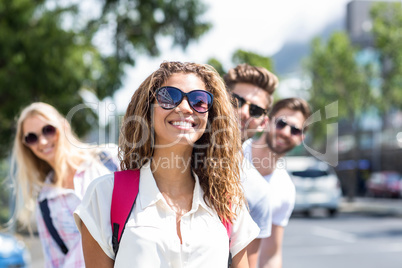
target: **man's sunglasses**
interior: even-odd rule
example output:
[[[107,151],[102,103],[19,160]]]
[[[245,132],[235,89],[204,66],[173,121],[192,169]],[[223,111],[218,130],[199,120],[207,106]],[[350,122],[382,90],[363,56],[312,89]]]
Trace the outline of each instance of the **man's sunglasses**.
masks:
[[[29,133],[24,137],[24,140],[25,144],[29,145],[33,145],[37,143],[39,141],[39,137],[41,134]],[[45,125],[42,129],[42,134],[44,136],[48,138],[54,136],[56,132],[56,128],[54,126],[50,125]]]
[[[240,108],[244,106],[242,105],[248,104],[249,106],[249,113],[251,117],[253,117],[258,118],[267,113],[267,110],[260,107],[247,101],[243,98],[236,94],[232,94],[233,96],[237,101],[237,108]]]
[[[298,136],[302,134],[302,130],[296,127],[289,124],[282,118],[281,118],[276,121],[276,129],[280,130],[288,126],[290,127],[290,131],[291,135],[296,136]]]
[[[173,109],[179,105],[183,101],[184,97],[187,97],[188,103],[192,109],[199,113],[205,113],[209,111],[212,106],[213,100],[213,96],[210,92],[203,90],[195,90],[188,92],[190,93],[185,93],[178,88],[169,86],[165,86],[157,89],[156,94],[156,99],[159,105],[164,109],[168,110]]]

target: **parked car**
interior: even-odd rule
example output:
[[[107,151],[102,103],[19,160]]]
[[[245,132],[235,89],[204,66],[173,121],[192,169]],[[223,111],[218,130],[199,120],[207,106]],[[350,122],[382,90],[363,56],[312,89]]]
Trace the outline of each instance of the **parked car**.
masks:
[[[381,171],[372,173],[367,181],[366,186],[368,196],[379,197],[392,197],[396,198],[398,197],[402,197],[402,175],[395,171]]]
[[[301,212],[306,215],[310,215],[312,211],[317,208],[322,208],[327,210],[329,216],[334,216],[337,214],[341,200],[342,194],[339,180],[333,168],[327,164],[313,157],[293,157],[285,157],[285,167],[289,173],[296,187],[296,196],[294,212]]]
[[[30,261],[30,254],[24,243],[13,235],[4,233],[0,233],[0,268],[16,268],[29,267]]]

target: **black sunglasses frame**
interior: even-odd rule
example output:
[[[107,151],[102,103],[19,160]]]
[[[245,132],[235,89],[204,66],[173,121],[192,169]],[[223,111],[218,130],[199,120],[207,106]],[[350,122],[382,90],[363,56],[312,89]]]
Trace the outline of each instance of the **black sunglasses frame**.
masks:
[[[267,109],[264,109],[260,107],[245,100],[245,99],[238,95],[234,93],[232,93],[232,95],[237,101],[237,108],[240,108],[247,104],[249,105],[249,112],[250,116],[254,118],[258,118],[262,116],[262,115],[266,115],[268,113]]]
[[[155,97],[160,107],[166,110],[170,110],[175,108],[180,105],[184,98],[185,97],[186,97],[191,108],[198,113],[205,113],[209,111],[212,107],[213,101],[213,94],[207,91],[199,89],[193,90],[187,93],[184,92],[178,88],[171,86],[163,86],[165,87],[158,88],[155,93]],[[160,92],[163,89],[172,89],[176,90],[181,93],[181,98],[179,101],[175,102],[175,105],[171,107],[165,107],[163,103],[160,102],[158,96]],[[208,107],[205,111],[199,111],[194,107],[192,103],[191,97],[194,93],[198,93],[200,92],[207,95],[210,99],[208,99],[209,102],[207,103]]]
[[[39,140],[39,137],[42,135],[46,137],[51,137],[55,135],[57,130],[56,127],[53,126],[49,124],[43,127],[40,134],[38,134],[31,132],[24,136],[23,142],[27,145],[31,146],[36,144]]]
[[[290,127],[290,132],[292,136],[300,136],[302,133],[302,129],[296,127],[292,125],[288,124],[284,118],[280,118],[275,121],[275,127],[280,130],[288,126]]]

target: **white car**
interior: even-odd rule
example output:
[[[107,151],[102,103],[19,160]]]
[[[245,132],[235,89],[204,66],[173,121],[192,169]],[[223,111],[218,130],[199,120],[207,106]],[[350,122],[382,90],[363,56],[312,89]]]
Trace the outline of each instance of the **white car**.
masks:
[[[328,211],[328,216],[336,216],[341,201],[342,193],[339,180],[333,168],[327,164],[313,157],[294,157],[286,157],[284,164],[296,187],[296,196],[294,212],[300,212],[308,216],[311,215],[312,210],[318,208],[322,208]]]

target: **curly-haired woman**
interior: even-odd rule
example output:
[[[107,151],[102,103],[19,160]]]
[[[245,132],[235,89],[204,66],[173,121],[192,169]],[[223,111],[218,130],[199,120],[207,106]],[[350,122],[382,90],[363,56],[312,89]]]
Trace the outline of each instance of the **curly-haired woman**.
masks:
[[[114,183],[113,175],[103,176],[92,183],[82,203],[75,212],[76,221],[82,233],[84,255],[87,267],[184,267],[227,267],[229,250],[233,257],[232,267],[248,267],[246,247],[259,233],[259,229],[252,220],[246,208],[239,178],[239,165],[242,156],[239,132],[234,111],[224,84],[218,73],[211,66],[192,63],[165,62],[145,80],[135,92],[127,109],[120,138],[119,150],[122,170],[140,170],[139,192],[132,212],[127,222],[122,236],[117,255],[113,251],[110,218],[112,191]],[[222,221],[230,221],[232,228],[230,239]]]

